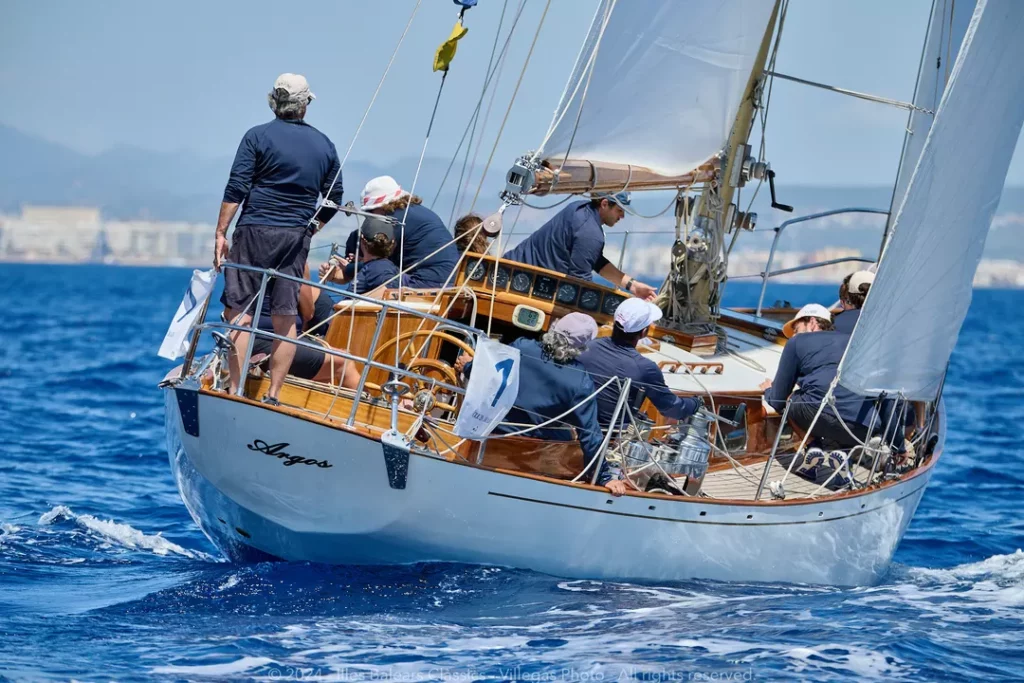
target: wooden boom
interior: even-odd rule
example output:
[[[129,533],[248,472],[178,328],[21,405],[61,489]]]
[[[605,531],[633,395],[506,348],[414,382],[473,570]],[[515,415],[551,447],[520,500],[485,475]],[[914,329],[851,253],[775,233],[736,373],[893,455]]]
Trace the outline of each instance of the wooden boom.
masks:
[[[664,176],[646,167],[624,164],[616,164],[575,159],[569,159],[565,161],[544,160],[540,169],[536,172],[534,186],[528,193],[535,195],[558,194],[577,194],[594,191],[615,192],[626,190],[654,190],[678,188],[712,180],[720,167],[720,158],[714,157],[690,173],[674,176]]]

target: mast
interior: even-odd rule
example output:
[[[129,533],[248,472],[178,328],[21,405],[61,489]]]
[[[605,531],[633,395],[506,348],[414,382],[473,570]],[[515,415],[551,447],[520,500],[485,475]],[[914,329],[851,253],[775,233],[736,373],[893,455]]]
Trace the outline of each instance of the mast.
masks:
[[[724,248],[725,234],[731,229],[737,213],[731,206],[734,191],[745,181],[740,175],[747,160],[747,143],[759,102],[765,67],[779,15],[781,0],[775,0],[749,74],[725,149],[725,172],[718,174],[714,181],[705,184],[699,202],[699,211],[694,223],[698,230],[691,233],[688,223],[685,236],[681,232],[688,210],[682,197],[676,213],[676,240],[672,250],[672,264],[656,303],[666,312],[667,323],[681,329],[687,325],[711,323],[717,315],[721,284],[725,279]]]

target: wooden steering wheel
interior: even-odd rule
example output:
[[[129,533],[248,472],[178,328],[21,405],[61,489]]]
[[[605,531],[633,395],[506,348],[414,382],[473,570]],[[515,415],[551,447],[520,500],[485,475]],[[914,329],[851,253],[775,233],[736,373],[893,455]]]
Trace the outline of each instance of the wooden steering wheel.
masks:
[[[380,345],[371,359],[376,362],[380,362],[387,357],[386,352],[395,344],[421,337],[426,337],[452,343],[462,351],[471,357],[475,354],[473,348],[463,340],[447,332],[420,329],[405,333]],[[408,370],[427,377],[436,376],[442,381],[453,386],[458,386],[458,375],[452,366],[444,361],[429,358],[413,357],[405,364]],[[421,380],[413,379],[414,394],[426,389],[436,394],[438,386]],[[449,412],[457,412],[457,406],[439,401],[435,400],[435,406]],[[407,349],[403,350],[400,362],[409,354],[413,354],[420,350],[410,343]]]

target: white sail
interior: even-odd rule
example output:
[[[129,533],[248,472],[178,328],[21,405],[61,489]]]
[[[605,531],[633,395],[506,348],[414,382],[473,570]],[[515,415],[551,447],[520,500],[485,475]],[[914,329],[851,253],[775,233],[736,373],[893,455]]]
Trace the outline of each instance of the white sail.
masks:
[[[840,384],[862,395],[901,392],[912,400],[932,400],[937,393],[971,299],[972,283],[1024,118],[1024,2],[1014,0],[979,0],[900,212],[840,370]]]
[[[679,175],[692,171],[724,148],[773,9],[774,0],[602,0],[543,147],[543,157],[559,163],[566,157],[600,162],[643,166],[664,175]]]
[[[906,195],[907,186],[918,161],[939,104],[975,8],[975,0],[933,0],[933,4],[914,93],[913,104],[916,108],[910,113],[899,167],[891,204],[889,223],[890,227]]]

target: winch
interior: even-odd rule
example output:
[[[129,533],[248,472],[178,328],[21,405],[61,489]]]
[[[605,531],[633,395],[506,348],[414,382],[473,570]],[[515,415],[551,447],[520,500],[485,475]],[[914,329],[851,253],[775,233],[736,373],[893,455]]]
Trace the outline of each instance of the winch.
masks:
[[[620,443],[618,449],[625,472],[637,487],[645,489],[653,477],[663,472],[672,479],[672,484],[686,494],[693,496],[698,494],[707,471],[711,448],[710,439],[710,425],[721,418],[702,407],[695,414],[679,422],[668,435],[661,439],[649,440],[652,424],[642,413],[636,417]]]

